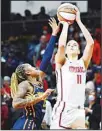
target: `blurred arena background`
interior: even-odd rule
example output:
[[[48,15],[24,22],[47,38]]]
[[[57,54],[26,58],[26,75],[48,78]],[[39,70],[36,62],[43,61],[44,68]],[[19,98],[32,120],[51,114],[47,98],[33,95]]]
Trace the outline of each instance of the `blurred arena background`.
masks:
[[[96,103],[102,106],[101,93],[101,0],[93,1],[89,0],[83,1],[29,1],[31,0],[21,1],[1,0],[1,99],[1,129],[3,130],[5,129],[10,130],[15,121],[22,115],[22,110],[16,110],[12,108],[12,100],[10,92],[10,78],[13,72],[18,65],[22,63],[30,63],[31,65],[39,67],[44,52],[51,35],[51,29],[48,24],[48,19],[53,16],[57,19],[56,12],[58,7],[61,3],[66,2],[72,3],[78,6],[81,12],[81,17],[82,21],[91,33],[94,39],[95,44],[92,59],[89,67],[87,72],[86,95],[85,107],[89,106],[88,100],[88,96],[92,91],[96,92],[97,99]],[[47,71],[47,76],[43,82],[44,86],[44,90],[51,88],[56,89],[55,65],[54,58],[57,48],[57,42],[56,44],[52,59]],[[75,22],[74,24],[70,26],[68,39],[74,38],[81,46],[81,53],[82,55],[86,42],[79,28]],[[48,114],[47,114],[42,123],[42,129],[49,129],[50,125],[50,119],[52,108],[55,103],[56,99],[56,93],[48,98],[49,104]],[[101,115],[98,110],[93,115],[93,116],[86,113],[86,125],[89,130],[90,128],[90,122],[94,124],[94,122],[99,123],[99,127],[94,127],[94,129],[101,129]]]

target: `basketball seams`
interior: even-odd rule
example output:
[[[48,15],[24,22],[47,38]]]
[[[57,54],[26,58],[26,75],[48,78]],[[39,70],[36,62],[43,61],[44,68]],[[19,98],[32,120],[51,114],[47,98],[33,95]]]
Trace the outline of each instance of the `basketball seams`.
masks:
[[[68,13],[76,14],[76,9],[75,11],[74,5],[68,3],[66,4],[64,6],[64,4],[60,6],[57,10],[57,12],[61,12],[60,11]]]
[[[62,9],[57,12],[63,12],[68,13],[75,14],[77,13],[73,10],[75,9],[69,8],[71,9],[65,8]]]
[[[62,17],[59,13],[58,11],[57,13],[57,17],[59,14],[60,20],[61,18],[63,22],[64,19],[64,21],[73,23],[75,21],[71,20],[68,20]]]

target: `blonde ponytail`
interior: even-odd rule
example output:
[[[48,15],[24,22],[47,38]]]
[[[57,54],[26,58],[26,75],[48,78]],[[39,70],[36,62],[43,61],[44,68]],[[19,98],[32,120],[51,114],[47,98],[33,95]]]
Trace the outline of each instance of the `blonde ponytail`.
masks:
[[[13,73],[11,77],[11,93],[12,99],[14,97],[17,91],[18,85],[18,81],[16,73]]]

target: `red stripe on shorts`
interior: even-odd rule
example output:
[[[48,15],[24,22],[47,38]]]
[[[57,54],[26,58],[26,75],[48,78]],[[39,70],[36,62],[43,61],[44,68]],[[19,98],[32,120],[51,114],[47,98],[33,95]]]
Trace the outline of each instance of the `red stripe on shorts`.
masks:
[[[65,108],[65,101],[63,107],[63,108],[60,114],[59,124],[59,128],[60,127],[67,129],[72,129],[64,126],[62,126],[61,121],[62,114]]]

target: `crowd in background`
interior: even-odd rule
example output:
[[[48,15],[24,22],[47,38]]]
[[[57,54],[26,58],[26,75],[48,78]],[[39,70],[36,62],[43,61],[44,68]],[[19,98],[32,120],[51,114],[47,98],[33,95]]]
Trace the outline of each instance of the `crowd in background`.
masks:
[[[35,20],[48,19],[51,17],[47,14],[46,13],[45,7],[41,7],[40,10],[41,11],[37,14],[32,14],[30,10],[28,10],[28,9],[24,11],[24,16],[23,16],[19,13],[11,13],[10,15],[10,19],[11,21],[24,20]]]
[[[1,83],[2,81],[1,90],[1,125],[2,129],[11,129],[15,121],[21,116],[22,116],[22,109],[16,109],[18,110],[13,109],[12,105],[12,101],[10,87],[10,78],[12,74],[15,70],[18,65],[24,63],[28,63],[39,68],[45,49],[49,41],[51,34],[49,27],[50,26],[44,25],[42,29],[42,33],[39,37],[37,34],[22,36],[11,36],[6,40],[1,42]],[[92,59],[89,67],[87,71],[86,89],[85,93],[86,97],[85,103],[86,121],[86,127],[89,129],[100,129],[101,127],[100,120],[101,122],[101,108],[102,104],[101,97],[101,29],[97,24],[93,26],[92,25],[91,20],[90,22],[88,18],[87,20],[83,22],[91,33],[94,39],[94,46]],[[47,88],[51,88],[56,89],[55,63],[54,58],[54,57],[56,53],[58,45],[57,41],[56,43],[53,55],[50,63],[46,72],[47,74],[46,78],[43,80],[44,90],[45,92]],[[70,26],[68,33],[68,40],[72,39],[76,40],[79,44],[81,49],[81,53],[79,57],[81,57],[83,53],[86,43],[85,39],[82,33],[76,24],[74,24]],[[28,10],[25,11],[25,15],[24,19],[20,14],[11,14],[11,19],[12,21],[17,20],[29,20],[36,19],[34,20],[48,19],[51,17],[45,13],[45,11],[44,7],[41,7],[41,12],[36,15],[32,15],[30,11]],[[49,97],[46,103],[46,111],[44,119],[42,123],[42,129],[49,129],[52,109],[56,101],[56,97],[56,93]]]

